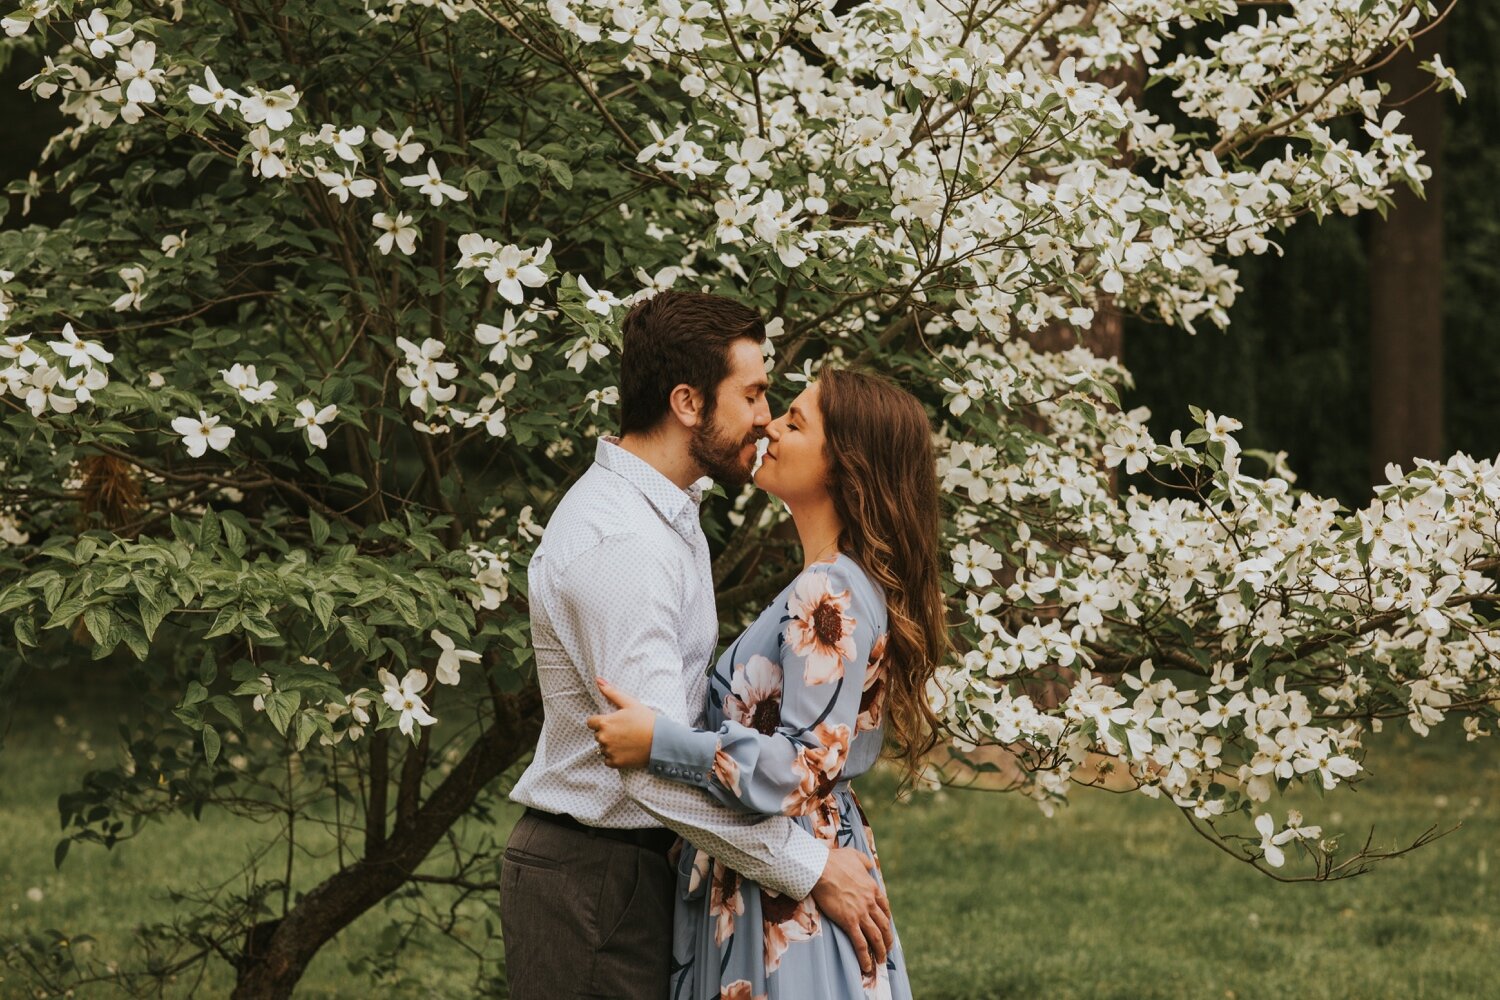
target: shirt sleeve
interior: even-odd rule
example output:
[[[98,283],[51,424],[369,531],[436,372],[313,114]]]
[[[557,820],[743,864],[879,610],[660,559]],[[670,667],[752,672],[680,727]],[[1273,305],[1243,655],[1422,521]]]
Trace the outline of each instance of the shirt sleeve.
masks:
[[[659,550],[640,535],[612,535],[569,561],[556,578],[557,633],[602,713],[611,709],[592,681],[601,676],[657,712],[659,718],[686,726],[699,714],[687,705],[678,635],[683,604],[680,581]],[[676,783],[657,773],[639,769],[620,772],[626,794],[659,822],[746,877],[791,898],[805,898],[822,876],[829,847],[785,817],[759,817],[728,810],[702,789]]]
[[[759,814],[809,815],[840,779],[854,734],[859,731],[868,671],[880,671],[885,646],[882,608],[875,607],[845,563],[814,565],[797,578],[788,601],[779,639],[779,663],[758,654],[732,666],[731,690],[724,703],[725,723],[715,732],[702,732],[678,720],[658,719],[654,731],[649,769],[673,780],[700,786],[721,802]]]

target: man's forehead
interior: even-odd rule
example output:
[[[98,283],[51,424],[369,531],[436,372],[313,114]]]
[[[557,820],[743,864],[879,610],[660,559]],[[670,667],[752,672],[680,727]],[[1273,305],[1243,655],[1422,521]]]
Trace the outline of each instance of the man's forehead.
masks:
[[[747,338],[741,338],[734,343],[729,357],[730,367],[730,377],[736,378],[747,388],[768,388],[770,384],[765,369],[764,359],[759,344]]]

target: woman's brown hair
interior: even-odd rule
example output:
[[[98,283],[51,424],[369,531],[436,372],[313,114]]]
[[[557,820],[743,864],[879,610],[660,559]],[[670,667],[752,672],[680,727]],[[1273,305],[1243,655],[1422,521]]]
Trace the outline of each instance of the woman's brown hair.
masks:
[[[884,589],[889,621],[885,691],[868,691],[866,697],[883,698],[893,756],[905,763],[910,778],[916,775],[920,759],[937,745],[941,724],[928,703],[927,685],[950,649],[939,565],[939,500],[932,431],[925,409],[914,396],[880,376],[845,369],[824,368],[817,379],[833,503],[843,525],[839,549],[852,558]]]

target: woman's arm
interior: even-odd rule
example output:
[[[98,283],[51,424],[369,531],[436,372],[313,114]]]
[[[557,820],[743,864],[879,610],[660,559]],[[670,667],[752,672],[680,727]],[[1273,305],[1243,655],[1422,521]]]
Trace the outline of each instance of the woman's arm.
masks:
[[[600,686],[620,711],[588,720],[611,767],[646,767],[670,779],[703,787],[724,803],[756,813],[798,815],[812,812],[842,775],[850,743],[856,731],[866,670],[882,668],[878,660],[886,643],[875,627],[885,615],[867,596],[867,585],[844,563],[811,567],[798,578],[786,606],[778,662],[758,655],[734,665],[731,690],[724,707],[726,722],[716,731],[706,731],[661,718],[618,691]]]

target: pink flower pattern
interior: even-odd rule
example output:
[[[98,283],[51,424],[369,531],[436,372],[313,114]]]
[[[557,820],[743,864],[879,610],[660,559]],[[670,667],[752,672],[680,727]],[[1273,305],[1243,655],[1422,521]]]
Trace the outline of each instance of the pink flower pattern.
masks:
[[[804,658],[802,680],[807,685],[825,684],[843,678],[846,662],[854,659],[855,651],[854,631],[857,623],[848,613],[852,599],[848,590],[834,593],[827,573],[804,572],[797,580],[787,608],[792,618],[787,624],[787,637],[795,654]]]
[[[707,779],[691,778],[727,804],[764,815],[781,813],[832,847],[856,847],[879,863],[868,821],[848,783],[877,759],[883,735],[891,663],[880,591],[847,556],[807,568],[726,653],[712,671],[708,720],[719,736]],[[824,921],[811,898],[792,899],[741,878],[717,860],[694,852],[679,869],[683,887],[674,952],[672,987],[684,997],[718,997],[722,1000],[797,1000],[814,997],[841,1000],[911,1000],[899,943],[886,964],[863,977],[843,931]],[[829,969],[846,969],[846,982],[833,989],[826,979]]]

